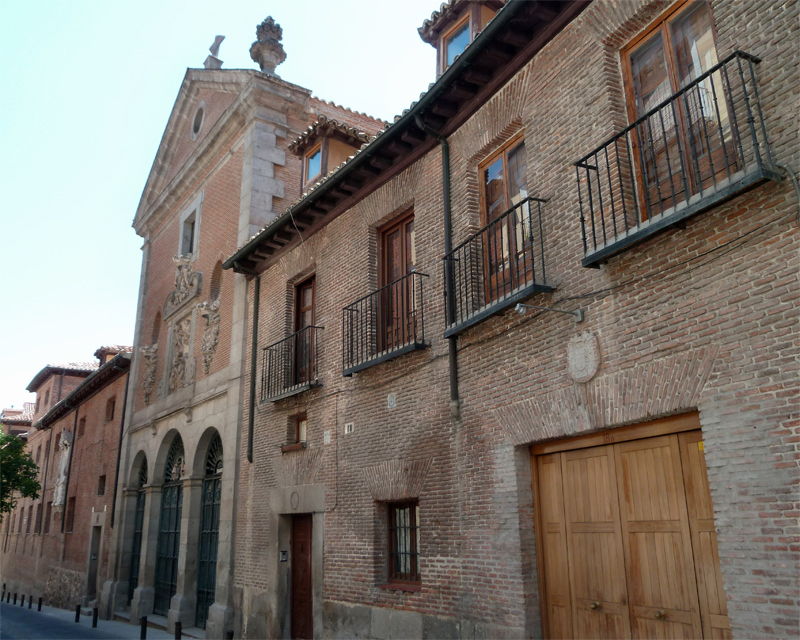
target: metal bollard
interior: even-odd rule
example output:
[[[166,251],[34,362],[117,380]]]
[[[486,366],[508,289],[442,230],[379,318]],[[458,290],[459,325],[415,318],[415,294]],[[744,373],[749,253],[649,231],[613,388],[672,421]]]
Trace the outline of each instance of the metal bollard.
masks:
[[[16,605],[17,603],[17,595],[18,595],[15,591],[14,595],[13,604]]]
[[[226,632],[226,640],[233,640],[234,636],[234,632],[233,630],[229,630],[231,631]]]
[[[146,640],[147,626],[147,616],[142,616],[140,619],[141,628],[140,633],[140,640]]]
[[[29,601],[28,608],[31,609],[32,609],[33,597],[32,593],[30,596],[29,594]]]
[[[38,612],[41,612],[42,606],[42,597],[39,597],[38,602]]]
[[[181,640],[182,636],[182,623],[178,620],[175,625],[175,640]]]
[[[76,610],[75,623],[79,623],[80,621],[81,610],[81,606],[82,605],[78,604],[76,606]]]
[[[24,608],[25,602],[25,595],[23,592],[21,599],[20,607]]]
[[[96,606],[93,610],[92,615],[92,628],[96,628],[97,627],[98,619],[98,609]]]

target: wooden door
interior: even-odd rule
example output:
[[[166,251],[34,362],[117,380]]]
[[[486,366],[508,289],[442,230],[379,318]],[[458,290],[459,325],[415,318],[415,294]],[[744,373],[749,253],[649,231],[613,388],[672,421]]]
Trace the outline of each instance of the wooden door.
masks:
[[[312,561],[311,551],[312,547],[312,514],[294,515],[292,523],[291,594],[291,638],[296,639],[309,639],[313,637]]]
[[[701,638],[727,639],[731,637],[700,431],[679,431],[695,424],[696,418],[682,416],[671,421],[677,432],[636,439],[636,434],[655,435],[661,427],[653,423],[569,442],[541,445],[534,466],[540,577],[545,634],[554,638]],[[613,443],[598,446],[598,440]]]
[[[732,636],[727,610],[726,596],[722,579],[711,495],[708,480],[701,431],[680,434],[679,438],[682,462],[683,474],[694,558],[701,617],[703,622],[703,637],[730,640]]]
[[[677,434],[613,445],[617,450],[617,473],[620,511],[630,600],[631,622],[636,638],[698,638],[702,636],[692,553],[692,547],[683,488],[680,456]]]
[[[604,446],[561,454],[569,569],[572,597],[573,636],[581,638],[630,638],[630,627],[624,561],[616,487],[614,452],[612,446]]]
[[[297,286],[295,302],[295,335],[293,347],[294,353],[293,363],[294,367],[293,384],[299,384],[313,380],[315,376],[314,339],[313,327],[315,316],[315,278],[312,277]]]
[[[410,342],[416,336],[416,310],[414,284],[413,279],[404,277],[415,271],[416,256],[415,251],[414,217],[412,213],[398,222],[394,222],[381,231],[381,295],[378,301],[381,315],[379,351],[396,349]]]

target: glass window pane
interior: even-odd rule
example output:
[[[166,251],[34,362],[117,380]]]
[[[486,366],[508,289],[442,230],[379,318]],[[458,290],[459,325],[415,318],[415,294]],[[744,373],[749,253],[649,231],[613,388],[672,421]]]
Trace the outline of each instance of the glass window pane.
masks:
[[[407,259],[406,269],[407,273],[415,271],[416,260],[415,245],[415,241],[414,220],[412,219],[406,226],[406,261]]]
[[[512,206],[517,204],[522,200],[527,197],[526,174],[526,156],[524,142],[521,143],[508,153],[507,163],[509,175],[508,178],[508,194],[509,200]]]
[[[487,222],[491,221],[500,215],[505,211],[504,177],[503,166],[503,158],[501,156],[491,165],[484,172],[484,183],[486,203]]]
[[[671,87],[662,37],[659,32],[651,41],[631,55],[630,59],[637,118],[653,108],[671,96],[673,92]]]
[[[462,54],[469,42],[469,21],[467,21],[446,39],[446,46],[447,64],[448,66],[452,64],[456,56]]]
[[[320,173],[321,167],[321,151],[319,149],[307,157],[307,162],[306,181],[314,177]]]
[[[707,71],[717,63],[717,58],[709,10],[705,2],[696,3],[674,21],[671,26],[673,43],[675,50],[675,61],[681,89]]]

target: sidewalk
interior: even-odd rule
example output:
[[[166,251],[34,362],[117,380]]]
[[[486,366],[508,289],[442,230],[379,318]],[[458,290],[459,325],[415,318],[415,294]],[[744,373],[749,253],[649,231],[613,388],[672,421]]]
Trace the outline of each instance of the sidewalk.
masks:
[[[3,602],[0,606],[0,638],[11,640],[21,639],[32,640],[53,640],[59,638],[102,640],[140,640],[140,627],[123,622],[108,620],[98,620],[98,627],[93,629],[91,616],[81,615],[79,623],[75,623],[75,612],[42,605],[42,611],[38,613],[36,601],[29,610],[27,601],[24,608]],[[159,629],[147,628],[147,640],[171,640],[175,636]]]

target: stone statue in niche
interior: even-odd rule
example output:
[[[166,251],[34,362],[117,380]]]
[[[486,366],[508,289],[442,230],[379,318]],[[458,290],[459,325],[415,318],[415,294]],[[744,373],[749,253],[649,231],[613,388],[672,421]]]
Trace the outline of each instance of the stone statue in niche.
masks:
[[[155,385],[156,377],[158,343],[153,345],[140,348],[140,353],[143,359],[144,365],[144,370],[142,384],[145,405],[149,405],[152,393]]]
[[[586,331],[573,336],[568,343],[567,350],[568,367],[570,375],[576,382],[583,383],[587,382],[595,376],[600,367],[600,354],[598,342],[595,334],[590,331]]]
[[[187,317],[176,324],[174,330],[174,351],[172,365],[170,369],[169,380],[169,393],[174,392],[186,385],[190,380],[188,373],[191,350],[190,340],[191,332],[191,318]]]
[[[192,298],[199,294],[202,284],[202,274],[198,272],[194,272],[191,265],[192,259],[192,253],[185,256],[174,256],[173,261],[176,266],[175,285],[175,291],[170,293],[164,305],[163,314],[164,320],[172,315]]]
[[[206,301],[197,305],[200,315],[206,319],[206,325],[202,338],[201,349],[203,356],[203,369],[205,374],[209,373],[211,364],[218,344],[220,317],[219,309],[220,305],[220,301],[216,300],[212,302]]]
[[[53,507],[60,507],[64,505],[65,501],[67,478],[69,471],[69,466],[72,449],[73,436],[71,432],[62,429],[61,437],[59,442],[60,458],[56,481],[54,490]]]

